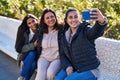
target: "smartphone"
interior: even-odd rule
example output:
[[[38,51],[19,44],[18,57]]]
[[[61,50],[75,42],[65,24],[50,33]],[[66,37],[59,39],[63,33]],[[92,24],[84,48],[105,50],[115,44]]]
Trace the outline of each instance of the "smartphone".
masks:
[[[91,16],[90,12],[92,11],[93,12],[97,12],[94,10],[85,10],[87,11],[82,11],[82,19],[85,20],[92,20],[96,18],[92,18],[89,16]]]

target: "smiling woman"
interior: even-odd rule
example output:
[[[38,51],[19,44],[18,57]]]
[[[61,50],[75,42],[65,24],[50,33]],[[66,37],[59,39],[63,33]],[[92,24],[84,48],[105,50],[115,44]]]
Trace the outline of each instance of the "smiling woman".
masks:
[[[18,54],[18,58],[20,70],[20,78],[19,76],[18,80],[25,80],[23,79],[27,80],[31,80],[30,79],[33,73],[36,68],[37,61],[37,57],[36,48],[38,44],[37,36],[36,32],[37,33],[38,24],[38,20],[34,15],[30,14],[29,14],[25,16],[21,24],[18,29],[17,34],[16,42],[15,47],[16,51],[20,54]]]
[[[65,17],[65,21],[68,25],[69,24],[70,27],[72,32],[74,32],[74,31],[77,26],[78,24],[79,26],[80,20],[80,16],[78,15],[79,13],[77,10],[76,11],[72,11],[67,15],[66,16],[68,17]]]
[[[54,78],[54,77],[59,70],[60,68],[59,50],[58,45],[59,47],[58,43],[59,31],[61,30],[62,26],[63,25],[59,24],[55,13],[53,10],[49,9],[45,9],[42,14],[40,21],[40,25],[41,31],[39,35],[42,35],[39,40],[38,44],[39,44],[37,49],[39,54],[40,54],[37,65],[38,68],[37,71],[36,79],[34,80],[53,80]]]
[[[53,29],[54,27],[54,25],[56,21],[54,14],[50,12],[49,12],[45,14],[44,19],[45,24],[47,24],[50,29]]]
[[[97,80],[99,70],[98,69],[99,64],[100,66],[100,62],[96,55],[95,40],[96,39],[101,36],[103,35],[104,30],[106,27],[107,23],[99,9],[94,9],[97,11],[95,12],[94,13],[95,17],[96,17],[95,21],[96,21],[95,25],[93,27],[89,24],[91,23],[83,22],[81,22],[79,18],[80,14],[79,16],[78,10],[74,8],[71,8],[67,10],[65,14],[65,20],[64,18],[65,23],[65,27],[63,33],[61,35],[60,42],[59,40],[60,48],[60,59],[62,67],[63,68],[58,74],[55,78],[55,80]],[[92,12],[91,14],[93,14]]]

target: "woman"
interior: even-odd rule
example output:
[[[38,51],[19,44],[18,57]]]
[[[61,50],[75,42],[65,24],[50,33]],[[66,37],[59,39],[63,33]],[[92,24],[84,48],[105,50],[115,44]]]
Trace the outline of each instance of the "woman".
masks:
[[[60,43],[59,41],[60,47],[60,56],[61,64],[63,69],[59,72],[55,78],[55,80],[96,80],[98,76],[98,67],[100,64],[100,62],[96,56],[96,52],[94,40],[103,35],[104,30],[107,24],[106,21],[106,19],[99,10],[100,9],[94,9],[95,11],[90,13],[92,18],[96,18],[94,20],[96,21],[95,25],[92,27],[89,23],[85,22],[82,23],[80,20],[80,16],[78,12],[79,11],[73,8],[71,8],[67,10],[65,16],[65,26],[64,33],[61,34]]]
[[[18,54],[18,58],[20,69],[20,78],[19,76],[18,80],[30,80],[30,76],[31,77],[33,73],[36,68],[36,62],[37,64],[36,59],[37,61],[36,57],[37,58],[36,48],[38,44],[37,39],[37,37],[35,33],[37,32],[38,22],[39,22],[38,19],[39,18],[37,18],[33,15],[31,14],[29,14],[25,16],[21,24],[18,29],[16,41],[15,48],[18,53],[20,54]]]
[[[37,69],[38,67],[37,72],[36,79],[34,80],[53,80],[54,77],[60,68],[59,52],[58,45],[58,34],[60,30],[62,27],[62,25],[60,24],[58,24],[57,18],[55,12],[50,9],[45,9],[42,14],[40,21],[40,26],[42,33],[41,33],[38,35],[42,37],[39,39],[38,46],[38,52],[40,55],[40,56],[37,63]]]

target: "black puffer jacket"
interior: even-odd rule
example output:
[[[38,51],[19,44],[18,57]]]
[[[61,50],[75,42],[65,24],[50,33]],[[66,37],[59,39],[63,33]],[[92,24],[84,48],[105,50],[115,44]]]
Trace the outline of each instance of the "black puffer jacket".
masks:
[[[88,27],[86,27],[90,24],[86,22],[82,23],[80,23],[79,27],[76,32],[72,39],[71,43],[69,45],[66,39],[65,33],[68,29],[69,28],[65,28],[64,33],[62,33],[59,41],[60,49],[60,57],[62,66],[65,70],[68,66],[72,66],[76,72],[77,71],[80,72],[90,70],[97,68],[100,64],[100,62],[96,56],[96,52],[95,43],[94,44],[95,39],[103,35],[104,30],[107,24],[107,23],[103,25],[100,25],[97,21],[96,23],[92,28]]]

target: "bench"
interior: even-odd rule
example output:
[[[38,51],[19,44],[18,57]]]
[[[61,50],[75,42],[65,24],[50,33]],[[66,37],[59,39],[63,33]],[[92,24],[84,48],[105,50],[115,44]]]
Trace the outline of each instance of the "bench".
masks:
[[[100,59],[101,63],[101,65],[99,67],[100,72],[100,76],[99,76],[98,80],[120,80],[120,41],[116,40],[114,40],[106,38],[101,37],[99,38],[95,41],[98,57]],[[20,26],[21,21],[20,21],[13,19],[1,16],[0,17],[0,50],[4,52],[8,55],[15,59],[17,59],[17,52],[16,52],[14,47],[15,43],[16,35],[19,24]]]

